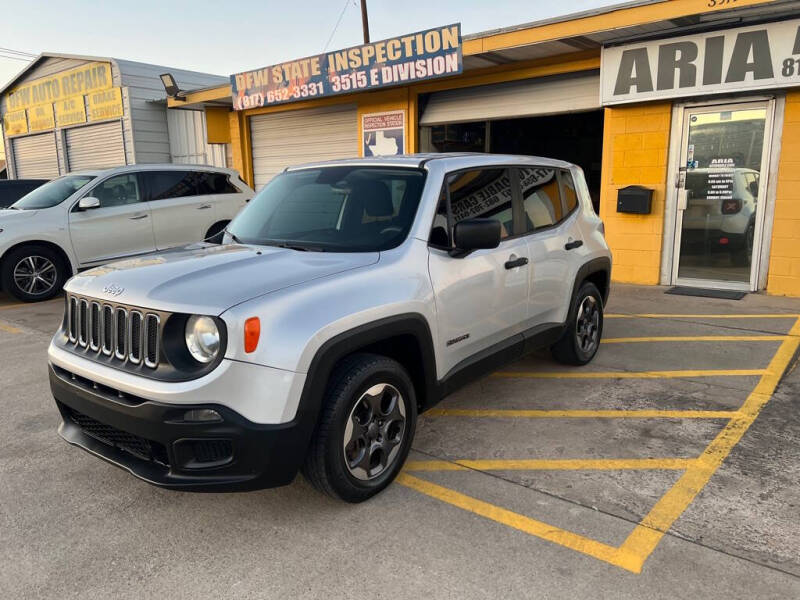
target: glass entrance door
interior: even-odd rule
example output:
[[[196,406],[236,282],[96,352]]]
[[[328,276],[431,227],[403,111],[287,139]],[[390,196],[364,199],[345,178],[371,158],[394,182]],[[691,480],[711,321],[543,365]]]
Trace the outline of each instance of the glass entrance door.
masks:
[[[760,237],[760,215],[766,190],[766,178],[771,130],[770,105],[765,102],[708,106],[685,109],[680,162],[679,166],[673,282],[682,285],[750,290],[754,290],[757,276],[757,250]]]

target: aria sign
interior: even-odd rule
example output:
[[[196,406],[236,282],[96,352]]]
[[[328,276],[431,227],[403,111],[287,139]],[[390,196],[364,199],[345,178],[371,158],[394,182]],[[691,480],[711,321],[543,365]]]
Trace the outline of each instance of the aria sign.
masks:
[[[668,39],[603,48],[601,68],[601,100],[604,105],[627,103],[654,99],[725,93],[740,91],[800,86],[800,20],[791,20]]]

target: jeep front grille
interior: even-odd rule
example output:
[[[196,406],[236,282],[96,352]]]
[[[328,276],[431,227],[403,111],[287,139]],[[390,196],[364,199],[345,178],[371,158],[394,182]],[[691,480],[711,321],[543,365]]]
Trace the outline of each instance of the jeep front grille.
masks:
[[[99,354],[136,365],[144,364],[148,368],[155,368],[159,365],[160,318],[157,314],[144,312],[118,305],[113,305],[70,295],[67,300],[67,317],[65,321],[67,328],[67,336],[70,344],[85,350],[89,353]]]

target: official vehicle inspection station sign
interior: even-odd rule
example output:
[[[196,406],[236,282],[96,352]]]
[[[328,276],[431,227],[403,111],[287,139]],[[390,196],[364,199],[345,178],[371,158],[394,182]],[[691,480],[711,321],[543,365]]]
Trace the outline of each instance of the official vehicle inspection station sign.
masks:
[[[460,74],[463,68],[460,24],[453,24],[350,48],[309,57],[231,76],[233,106],[235,110],[242,110],[384,87]]]
[[[603,48],[601,70],[601,97],[604,105],[643,101],[647,100],[800,86],[800,20],[790,20],[674,38]]]

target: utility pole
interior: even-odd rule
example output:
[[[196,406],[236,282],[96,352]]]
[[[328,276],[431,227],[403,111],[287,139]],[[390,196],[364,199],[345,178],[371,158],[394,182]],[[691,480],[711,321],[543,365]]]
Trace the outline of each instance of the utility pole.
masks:
[[[364,42],[366,45],[370,42],[368,18],[366,0],[361,0],[361,7],[362,23]]]

